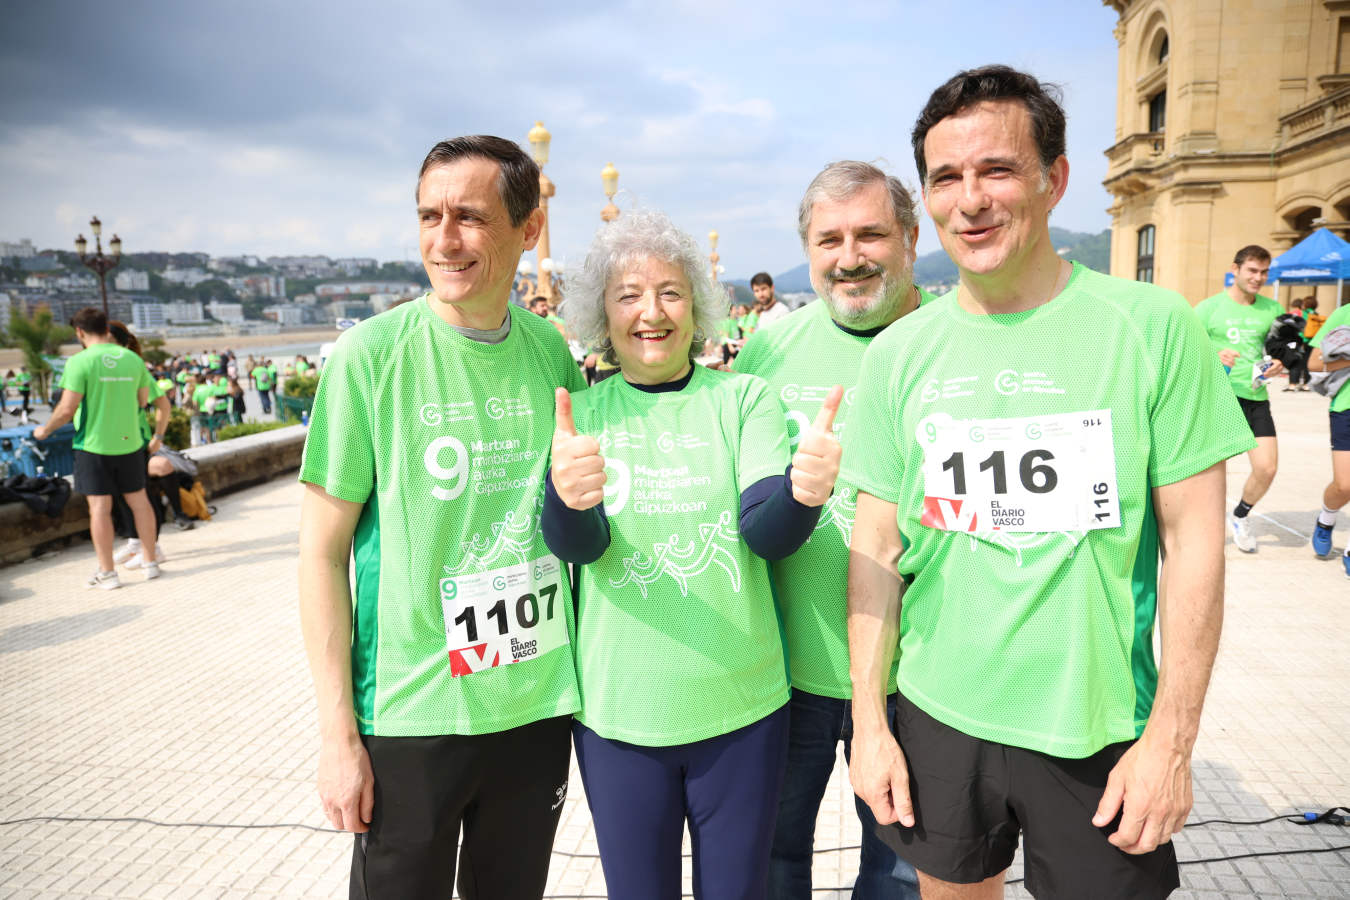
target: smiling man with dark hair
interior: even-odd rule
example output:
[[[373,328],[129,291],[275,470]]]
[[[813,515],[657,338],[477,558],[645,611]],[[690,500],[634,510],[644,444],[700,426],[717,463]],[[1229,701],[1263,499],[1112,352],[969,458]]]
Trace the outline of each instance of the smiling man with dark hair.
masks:
[[[333,826],[356,833],[350,885],[351,898],[450,898],[456,884],[465,900],[539,899],[545,887],[552,841],[567,789],[571,716],[580,705],[570,646],[573,627],[568,574],[542,543],[537,522],[553,422],[554,389],[584,387],[560,334],[547,321],[507,302],[519,257],[539,238],[538,168],[516,144],[494,136],[471,136],[441,142],[427,155],[418,178],[419,247],[432,291],[343,332],[325,368],[315,400],[302,466],[300,601],[302,627],[316,688],[321,739],[318,780],[321,802]],[[347,578],[354,557],[355,585]]]
[[[850,425],[841,478],[859,487],[848,577],[848,621],[854,734],[851,782],[882,825],[882,837],[917,868],[924,898],[1002,898],[1004,874],[1024,834],[1027,887],[1037,897],[1163,898],[1179,884],[1171,839],[1191,807],[1190,758],[1222,622],[1224,461],[1252,442],[1199,322],[1183,298],[1149,285],[1111,278],[1060,258],[1049,237],[1048,218],[1069,185],[1063,119],[1054,88],[1002,65],[961,72],[933,93],[912,134],[926,208],[961,277],[957,290],[911,313],[876,338],[863,358]],[[886,713],[889,672],[898,654],[895,715]],[[1161,665],[1153,661],[1153,621],[1161,613]],[[1096,340],[1080,340],[1085,321],[1092,321]]]

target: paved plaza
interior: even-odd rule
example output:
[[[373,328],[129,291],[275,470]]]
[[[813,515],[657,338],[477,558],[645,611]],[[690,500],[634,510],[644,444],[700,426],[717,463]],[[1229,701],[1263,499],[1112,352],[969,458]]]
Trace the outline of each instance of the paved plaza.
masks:
[[[151,584],[124,570],[124,588],[110,592],[86,590],[83,583],[95,564],[88,542],[0,571],[0,734],[0,898],[333,898],[345,896],[351,837],[327,831],[313,787],[317,750],[314,704],[296,614],[297,521],[301,487],[287,478],[216,500],[218,516],[190,532],[166,531],[164,576]],[[1252,820],[1350,804],[1350,587],[1339,560],[1314,559],[1307,542],[1329,468],[1325,399],[1315,394],[1273,393],[1282,465],[1271,495],[1256,508],[1259,553],[1245,556],[1228,545],[1226,628],[1195,756],[1196,819]],[[1183,864],[1181,898],[1350,897],[1350,850]],[[1261,826],[1215,825],[1188,828],[1176,841],[1182,861],[1350,846],[1350,828],[1325,825],[1303,827],[1280,821]],[[816,897],[845,899],[857,861],[859,831],[841,759],[817,822]],[[605,897],[603,878],[581,785],[575,771],[556,843],[548,897]],[[1230,505],[1249,469],[1244,456],[1229,464]],[[1335,532],[1338,549],[1350,533],[1348,521]],[[1030,896],[1013,883],[1007,897]]]

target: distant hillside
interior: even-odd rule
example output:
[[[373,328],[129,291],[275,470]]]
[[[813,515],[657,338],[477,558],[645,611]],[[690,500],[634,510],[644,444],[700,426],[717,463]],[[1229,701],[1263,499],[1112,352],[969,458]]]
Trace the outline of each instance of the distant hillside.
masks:
[[[1109,272],[1110,249],[1110,229],[1094,234],[1077,232],[1051,227],[1050,234],[1056,248],[1067,259],[1079,261],[1088,267],[1104,273]],[[953,284],[957,279],[957,269],[943,250],[938,250],[917,258],[914,269],[915,281],[924,285]],[[779,293],[811,292],[808,264],[803,264],[775,276],[775,287]]]
[[[1090,268],[1105,273],[1109,273],[1110,259],[1110,229],[1094,234],[1077,232],[1051,227],[1050,235],[1056,249],[1067,259],[1077,261]],[[956,268],[944,251],[939,250],[920,257],[915,261],[914,273],[916,282],[926,285],[954,283],[958,278]]]

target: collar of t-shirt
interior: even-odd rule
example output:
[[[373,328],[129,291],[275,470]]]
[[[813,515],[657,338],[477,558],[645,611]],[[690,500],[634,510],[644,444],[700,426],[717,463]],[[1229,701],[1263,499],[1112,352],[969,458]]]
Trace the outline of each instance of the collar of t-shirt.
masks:
[[[640,391],[648,393],[678,392],[689,384],[694,374],[694,367],[691,363],[689,372],[677,380],[656,384],[638,384],[629,382],[630,386]]]
[[[850,328],[832,319],[831,320],[832,324],[841,331],[853,336],[867,338],[871,338],[882,332],[889,325],[884,325],[868,329],[856,329]]]
[[[508,310],[501,325],[493,329],[485,330],[459,326],[451,324],[452,328],[464,336],[472,340],[488,344],[498,344],[505,340],[509,334],[511,326],[511,317]]]

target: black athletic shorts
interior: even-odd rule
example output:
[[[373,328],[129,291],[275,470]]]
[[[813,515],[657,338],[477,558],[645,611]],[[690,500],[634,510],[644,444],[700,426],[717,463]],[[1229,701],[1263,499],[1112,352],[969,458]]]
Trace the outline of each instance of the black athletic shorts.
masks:
[[[498,733],[433,737],[362,737],[374,772],[374,810],[368,833],[355,835],[349,895],[352,900],[404,900],[408,898],[450,898],[457,881],[459,896],[465,900],[537,900],[544,894],[554,837],[567,792],[571,744],[571,715],[550,718]]]
[[[119,455],[104,455],[74,449],[74,490],[85,495],[110,495],[132,493],[144,489],[146,482],[147,457],[143,448],[131,453]]]
[[[1257,401],[1239,397],[1238,402],[1254,437],[1276,437],[1276,432],[1269,401]]]
[[[1331,449],[1335,451],[1350,451],[1350,410],[1329,413],[1330,421]]]
[[[907,758],[916,825],[909,829],[896,824],[878,827],[878,836],[921,872],[943,881],[972,884],[996,875],[1012,863],[1021,833],[1026,835],[1024,859],[1027,890],[1040,900],[1093,897],[1138,900],[1165,897],[1180,885],[1175,852],[1170,841],[1149,854],[1129,855],[1107,842],[1121,818],[1101,829],[1091,823],[1110,771],[1132,742],[1117,743],[1085,759],[1067,759],[971,737],[932,718],[900,695],[892,728]]]

